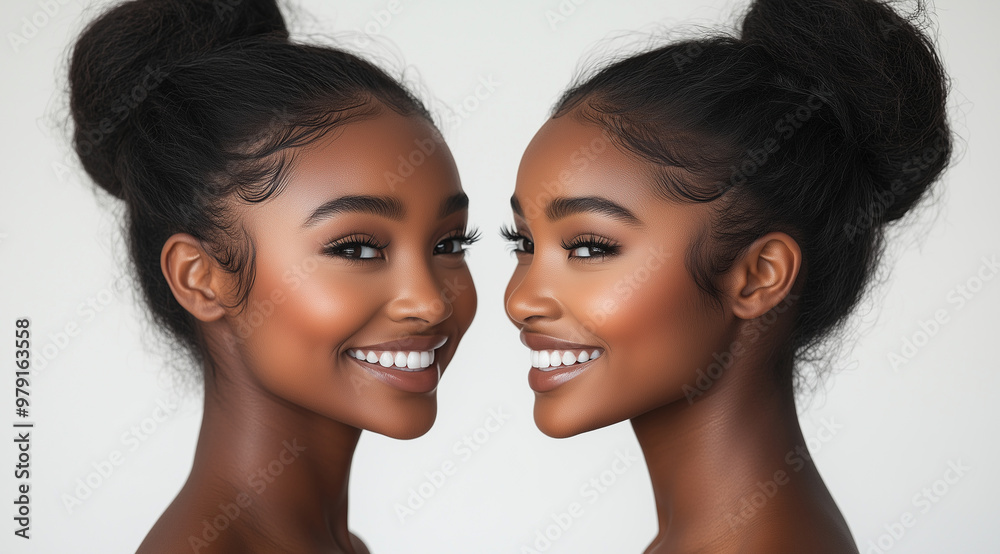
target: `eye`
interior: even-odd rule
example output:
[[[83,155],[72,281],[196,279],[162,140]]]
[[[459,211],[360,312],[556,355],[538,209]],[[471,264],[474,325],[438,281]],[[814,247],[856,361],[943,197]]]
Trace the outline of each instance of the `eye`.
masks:
[[[373,236],[356,233],[332,241],[325,245],[323,250],[324,254],[349,260],[355,262],[372,261],[378,259],[384,259],[382,252],[388,246],[389,242],[381,242]]]
[[[512,244],[512,252],[519,253],[533,254],[534,248],[534,244],[532,240],[508,226],[502,226],[499,232],[502,237],[510,243]]]
[[[460,255],[464,253],[466,249],[465,247],[470,245],[477,241],[481,238],[479,230],[474,228],[471,232],[460,231],[441,240],[434,248],[434,254],[455,255]]]
[[[569,258],[600,259],[618,254],[620,250],[620,245],[608,238],[591,233],[574,238],[570,243],[562,242],[562,247],[570,252]]]

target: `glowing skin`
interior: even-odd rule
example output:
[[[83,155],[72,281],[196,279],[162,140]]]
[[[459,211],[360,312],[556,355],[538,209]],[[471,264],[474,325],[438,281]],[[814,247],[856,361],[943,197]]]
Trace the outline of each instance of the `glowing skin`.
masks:
[[[714,552],[857,552],[849,530],[808,454],[799,425],[791,387],[774,380],[774,353],[787,339],[799,289],[800,249],[787,234],[774,232],[757,239],[718,282],[723,294],[722,309],[707,302],[687,268],[686,253],[711,223],[711,203],[675,203],[656,196],[649,165],[615,147],[601,129],[571,112],[543,124],[523,155],[512,200],[514,228],[502,231],[517,251],[517,264],[505,293],[506,311],[531,353],[526,358],[529,384],[535,392],[534,418],[539,429],[552,437],[567,437],[629,419],[645,456],[655,497],[660,531],[645,553]],[[763,504],[746,507],[761,491],[759,484],[775,481],[778,470],[784,476]],[[560,366],[552,370],[555,351]],[[695,178],[678,170],[679,178]]]
[[[729,341],[722,317],[706,309],[683,262],[685,251],[705,223],[706,205],[672,206],[654,197],[650,187],[636,186],[649,180],[644,168],[617,150],[597,127],[585,127],[565,116],[543,126],[524,154],[514,195],[521,213],[514,212],[515,227],[534,244],[534,254],[518,253],[518,264],[506,290],[506,305],[510,319],[522,330],[522,339],[533,351],[600,351],[598,359],[548,372],[530,369],[529,381],[537,393],[534,414],[539,429],[554,437],[566,437],[628,419],[683,396],[682,388],[696,367],[704,368],[712,361],[711,352],[723,349]],[[554,195],[562,199],[590,197],[609,201],[629,211],[632,218],[605,212],[563,210],[559,219],[551,220],[545,214]],[[604,250],[574,242],[595,238],[606,242]],[[545,345],[546,336],[572,341],[573,346]]]
[[[430,124],[417,117],[403,117],[386,109],[378,117],[349,123],[318,142],[300,149],[283,190],[265,202],[241,208],[240,218],[256,245],[256,271],[247,308],[241,312],[222,306],[233,303],[233,277],[215,266],[190,236],[176,235],[164,246],[163,268],[179,301],[202,322],[208,344],[220,367],[216,379],[207,378],[204,417],[194,465],[187,483],[144,542],[140,552],[191,550],[191,537],[204,541],[203,524],[220,514],[219,504],[235,503],[241,493],[251,500],[248,507],[199,552],[274,551],[260,536],[274,541],[285,552],[368,552],[363,543],[347,530],[347,488],[352,455],[362,428],[400,439],[419,437],[431,427],[436,417],[436,386],[474,316],[478,298],[462,253],[466,244],[467,204],[452,155]],[[358,360],[356,351],[392,352],[392,362],[387,365]],[[400,180],[387,180],[387,175],[400,175],[400,158],[421,161]],[[414,367],[394,368],[398,352]],[[302,449],[282,454],[286,442]]]

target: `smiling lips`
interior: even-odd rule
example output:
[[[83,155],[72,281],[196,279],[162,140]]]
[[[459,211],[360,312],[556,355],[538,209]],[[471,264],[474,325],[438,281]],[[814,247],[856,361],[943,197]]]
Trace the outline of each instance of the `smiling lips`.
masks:
[[[434,351],[379,351],[371,349],[352,349],[347,351],[348,355],[373,364],[377,363],[384,367],[405,371],[417,371],[428,368],[434,362]]]
[[[396,340],[358,348],[348,349],[347,355],[372,364],[378,364],[385,368],[403,371],[418,371],[431,367],[435,359],[434,351],[444,345],[447,341],[447,335],[430,335],[428,336],[412,336]]]
[[[537,392],[548,392],[579,375],[590,366],[589,362],[601,356],[604,352],[602,348],[596,346],[574,343],[546,335],[526,332],[522,329],[520,336],[521,342],[530,349],[530,360],[532,368],[529,372],[529,385]]]

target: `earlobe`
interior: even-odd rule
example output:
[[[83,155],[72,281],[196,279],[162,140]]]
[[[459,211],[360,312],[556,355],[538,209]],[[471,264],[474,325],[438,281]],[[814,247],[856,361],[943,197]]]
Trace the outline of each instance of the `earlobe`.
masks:
[[[196,318],[205,322],[217,320],[225,314],[225,310],[216,291],[219,284],[211,255],[204,248],[200,240],[188,233],[176,233],[167,239],[161,251],[161,269],[177,301]]]
[[[792,290],[801,266],[801,251],[796,241],[786,233],[771,232],[756,240],[749,248],[744,256],[737,261],[731,271],[732,280],[731,293],[733,314],[740,318],[748,320],[761,316],[780,303]]]

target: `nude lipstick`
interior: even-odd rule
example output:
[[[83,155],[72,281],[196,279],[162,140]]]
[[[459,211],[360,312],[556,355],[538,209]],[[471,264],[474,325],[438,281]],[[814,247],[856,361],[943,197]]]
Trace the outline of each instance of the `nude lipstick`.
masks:
[[[550,336],[521,330],[520,335],[521,342],[530,349],[530,360],[531,368],[528,375],[529,386],[536,392],[542,393],[551,391],[582,373],[603,355],[604,351],[601,347],[570,342]]]
[[[405,392],[426,393],[434,390],[439,382],[442,370],[434,352],[447,342],[448,337],[444,335],[413,335],[407,337],[375,344],[347,349],[344,355],[384,383]]]

